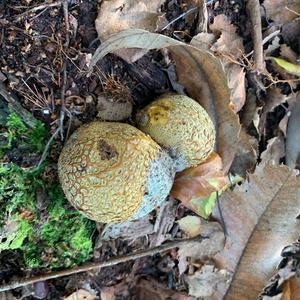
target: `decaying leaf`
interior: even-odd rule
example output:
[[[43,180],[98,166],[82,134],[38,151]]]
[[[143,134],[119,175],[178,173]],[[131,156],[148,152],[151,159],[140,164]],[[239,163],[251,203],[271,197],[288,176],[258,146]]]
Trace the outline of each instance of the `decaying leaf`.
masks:
[[[226,244],[224,249],[215,255],[214,259],[219,267],[235,273],[235,276],[228,292],[226,298],[231,300],[242,299],[246,294],[249,299],[256,299],[263,287],[271,276],[280,260],[280,253],[284,246],[289,244],[298,238],[300,228],[299,223],[296,218],[299,214],[300,200],[299,196],[300,192],[300,178],[296,176],[294,171],[285,166],[268,166],[262,167],[258,166],[254,174],[249,176],[249,180],[239,187],[236,187],[234,191],[227,191],[221,196],[220,203],[222,213],[227,233]],[[218,210],[214,210],[214,215],[218,220],[220,218]],[[220,295],[224,295],[227,291],[215,291]]]
[[[92,300],[96,299],[96,295],[89,292],[83,289],[79,289],[79,290],[75,292],[68,296],[69,297],[64,298],[64,300]]]
[[[165,2],[162,0],[149,1],[145,0],[104,0],[100,5],[97,18],[95,21],[95,26],[99,37],[101,41],[107,40],[110,36],[123,30],[133,28],[131,29],[138,28],[153,31],[157,29],[158,24],[163,24],[168,22],[159,11],[161,6]],[[140,49],[128,49],[126,50],[123,49],[113,52],[128,62],[134,62],[143,56],[147,52]]]
[[[231,24],[230,20],[223,14],[222,14],[215,17],[213,23],[209,26],[212,32],[216,34],[220,34],[219,39],[212,46],[211,50],[216,52],[222,55],[230,55],[236,58],[240,58],[244,52],[243,40],[237,33],[237,29],[235,25]]]
[[[287,128],[286,145],[286,163],[289,167],[294,168],[298,165],[299,165],[300,143],[300,133],[299,129],[300,123],[300,98],[298,94],[297,101],[291,112],[291,115],[289,119]]]
[[[215,36],[220,35],[216,42],[212,44],[210,48],[215,54],[221,58],[224,64],[225,68],[229,81],[229,86],[231,90],[231,99],[232,109],[236,112],[240,111],[244,104],[246,99],[245,78],[245,72],[243,67],[238,64],[238,59],[241,58],[244,52],[244,48],[242,39],[237,33],[237,29],[235,25],[231,24],[229,19],[223,14],[215,16],[214,21],[210,26],[210,28],[215,35]],[[200,43],[199,38],[198,36],[197,45],[201,44]]]
[[[158,12],[161,6],[165,2],[162,0],[156,0],[152,1],[142,0],[137,1],[133,0],[104,0],[100,5],[97,18],[95,21],[96,30],[97,30],[99,37],[102,41],[107,40],[111,35],[119,32],[126,29],[134,28],[138,28],[147,30],[151,31],[155,31],[157,24],[158,17],[162,15],[162,14]]]
[[[284,138],[281,134],[269,140],[268,141],[267,148],[261,155],[261,162],[260,164],[264,166],[267,165],[279,165],[280,163],[280,159],[285,156],[285,147]]]
[[[240,175],[241,177],[246,178],[247,174],[253,172],[255,168],[257,163],[258,149],[258,144],[257,139],[256,139],[248,134],[246,132],[242,126],[242,128],[240,134],[240,140],[239,138],[238,148],[232,165],[230,171],[231,173]]]
[[[177,221],[178,225],[179,223],[179,228],[190,237],[194,237],[200,234],[201,230],[201,220],[199,217],[195,216],[187,216]]]
[[[182,202],[186,206],[201,216],[207,218],[210,214],[214,206],[216,198],[216,194],[211,194],[214,192],[221,191],[229,182],[222,169],[222,160],[216,153],[212,153],[205,162],[195,167],[187,169],[182,172],[177,174],[173,187],[171,191],[171,195]]]
[[[191,258],[195,260],[199,260],[204,261],[213,256],[218,252],[224,248],[225,237],[221,225],[215,222],[202,221],[201,232],[200,231],[201,236],[206,237],[202,241],[193,243],[188,245],[184,245],[179,248],[178,253],[178,259],[179,263],[178,266],[180,274],[184,273],[187,266],[187,258]]]
[[[176,291],[172,289],[168,289],[163,285],[154,280],[149,278],[150,279],[140,279],[137,284],[136,287],[136,299],[151,300],[163,300],[167,299],[178,300],[191,300],[195,299],[194,297],[186,295],[183,293]]]
[[[269,57],[269,59],[273,60],[276,64],[282,68],[288,73],[293,75],[300,76],[300,65],[295,64],[291,63],[284,59],[283,58]]]
[[[276,23],[278,24],[282,24],[290,21],[298,17],[298,15],[297,15],[300,11],[300,1],[298,0],[284,0],[286,1],[278,0],[264,0],[263,4],[265,8],[267,16],[267,18],[272,20]]]
[[[187,281],[189,290],[189,295],[197,297],[209,297],[213,294],[215,290],[220,289],[220,286],[225,286],[231,279],[232,275],[228,271],[224,270],[219,270],[212,265],[204,265],[201,269],[194,274],[189,276],[185,276],[185,280]]]
[[[224,171],[227,172],[230,167],[236,151],[240,125],[237,116],[230,107],[230,91],[228,87],[228,81],[221,62],[215,56],[208,52],[196,48],[162,35],[148,32],[143,30],[131,30],[129,29],[112,36],[97,49],[91,61],[90,69],[105,55],[118,49],[127,48],[139,48],[148,50],[155,49],[168,48],[172,56],[176,63],[176,69],[179,82],[185,87],[188,94],[202,105],[208,112],[214,121],[217,131],[217,151],[222,158]]]

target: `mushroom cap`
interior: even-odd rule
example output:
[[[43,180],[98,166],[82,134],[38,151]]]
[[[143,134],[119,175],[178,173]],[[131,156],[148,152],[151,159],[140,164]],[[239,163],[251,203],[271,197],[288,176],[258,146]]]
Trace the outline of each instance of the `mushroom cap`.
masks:
[[[108,122],[92,122],[81,127],[73,133],[61,152],[58,163],[58,173],[62,187],[67,198],[75,208],[82,212],[87,217],[98,222],[111,223],[117,223],[127,220],[141,218],[150,212],[166,198],[172,186],[175,173],[172,159],[161,147],[148,136],[136,128],[127,124]]]
[[[205,109],[199,103],[188,97],[183,95],[165,94],[147,106],[137,114],[137,127],[149,135],[159,144],[168,150],[170,154],[174,159],[177,172],[196,165],[204,161],[214,149],[215,137],[215,131],[213,123]]]

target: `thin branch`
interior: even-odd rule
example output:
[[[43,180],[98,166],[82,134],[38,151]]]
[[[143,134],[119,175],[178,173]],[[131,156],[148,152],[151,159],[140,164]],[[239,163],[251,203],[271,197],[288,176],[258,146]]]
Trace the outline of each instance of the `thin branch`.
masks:
[[[31,13],[42,10],[48,8],[52,7],[56,7],[61,6],[62,2],[63,1],[56,1],[58,2],[51,3],[47,3],[37,6],[34,7],[16,16],[16,18],[20,18]]]
[[[65,38],[66,40],[64,45],[65,47],[69,47],[70,39],[69,33],[70,29],[69,19],[68,6],[68,1],[66,0],[64,0],[63,3],[64,18],[65,22],[65,31],[66,29]]]
[[[162,31],[166,29],[171,25],[180,19],[187,16],[200,8],[196,7],[193,7],[195,8],[192,8],[185,12],[181,14],[177,17],[171,21],[165,26],[161,29],[158,30],[161,31]]]
[[[39,168],[46,158],[48,153],[48,151],[52,142],[54,139],[58,134],[60,130],[60,128],[57,128],[56,130],[51,137],[47,143],[44,150],[40,160],[38,164],[38,168]]]
[[[207,237],[197,237],[188,239],[184,239],[171,242],[164,244],[163,245],[134,253],[110,259],[106,261],[94,262],[84,264],[81,266],[68,269],[35,276],[28,278],[21,278],[14,280],[10,283],[6,284],[0,286],[0,292],[1,292],[17,288],[31,284],[41,281],[44,281],[61,277],[88,271],[95,269],[112,266],[121,263],[141,258],[146,256],[150,256],[178,247],[188,244],[192,244],[194,242],[198,241],[200,242]]]
[[[247,0],[247,2],[246,6],[248,15],[249,15],[252,26],[251,30],[252,32],[253,45],[254,55],[254,59],[255,67],[258,73],[260,73],[264,71],[265,67],[263,53],[262,31],[261,21],[260,6],[259,0]]]

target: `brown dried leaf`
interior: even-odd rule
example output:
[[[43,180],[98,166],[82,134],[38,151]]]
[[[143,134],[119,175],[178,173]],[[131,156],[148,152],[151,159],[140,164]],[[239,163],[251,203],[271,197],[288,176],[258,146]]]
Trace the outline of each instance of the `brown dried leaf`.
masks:
[[[178,266],[180,274],[184,273],[187,266],[187,258],[190,258],[204,261],[213,256],[218,252],[222,250],[224,246],[225,238],[223,231],[221,227],[217,222],[212,222],[204,221],[202,222],[201,231],[200,235],[207,237],[199,242],[195,242],[186,246],[186,245],[181,246],[178,251],[178,259],[179,263]]]
[[[227,235],[225,248],[214,256],[215,260],[220,268],[223,268],[236,273],[226,298],[231,300],[240,299],[247,295],[248,299],[255,299],[261,291],[263,287],[271,276],[280,260],[280,255],[282,248],[297,239],[300,229],[296,219],[299,213],[300,201],[300,178],[295,176],[295,172],[285,166],[270,166],[260,167],[259,165],[253,175],[250,175],[249,180],[239,187],[236,187],[234,191],[228,191],[222,194],[220,204],[224,221],[226,225]],[[214,216],[220,220],[219,212],[215,209]],[[217,293],[224,296],[227,290],[219,291]]]
[[[83,289],[79,289],[79,290],[75,292],[68,296],[69,297],[64,298],[64,300],[92,300],[96,299],[96,295],[89,292]]]
[[[213,294],[215,290],[220,289],[220,286],[223,286],[227,284],[227,282],[231,280],[231,275],[228,271],[224,270],[217,270],[214,266],[210,265],[204,265],[201,269],[194,274],[190,276],[186,276],[185,278],[188,284],[189,290],[189,294],[196,297],[201,297],[202,300],[205,297],[209,297]]]
[[[279,165],[280,163],[280,159],[285,156],[285,147],[284,138],[282,135],[278,135],[278,136],[273,138],[269,140],[268,141],[267,149],[261,154],[261,161],[260,165],[262,166],[269,165]]]
[[[213,152],[206,161],[196,167],[189,168],[177,174],[175,180],[174,184],[171,191],[171,195],[182,202],[186,206],[193,210],[195,210],[190,201],[194,196],[199,197],[207,197],[213,192],[221,190],[228,182],[227,178],[222,170],[222,160],[217,154]]]
[[[242,128],[238,145],[238,147],[233,163],[231,167],[230,172],[237,174],[245,178],[248,173],[252,173],[253,172],[255,168],[257,163],[258,147],[258,140],[253,137],[247,134],[245,130]]]
[[[265,8],[267,16],[268,19],[272,19],[275,23],[279,24],[283,24],[292,20],[298,17],[298,15],[297,15],[300,11],[300,1],[298,0],[284,0],[286,1],[278,0],[264,0],[263,4]]]
[[[232,162],[237,148],[237,144],[240,127],[238,116],[234,113],[230,107],[230,91],[228,87],[228,80],[220,60],[210,53],[196,48],[162,35],[136,29],[137,30],[126,30],[115,35],[101,45],[96,51],[91,61],[90,69],[103,57],[107,54],[121,48],[139,48],[148,50],[155,49],[168,48],[172,55],[176,63],[176,69],[179,81],[186,89],[190,97],[199,102],[208,112],[214,121],[217,131],[217,151],[222,158],[224,171],[228,171]]]
[[[148,280],[142,279],[139,280],[136,287],[137,291],[136,292],[136,299],[151,300],[163,300],[167,299],[178,300],[192,300],[196,298],[192,297],[185,294],[171,289],[167,289],[164,285],[154,280],[149,278]]]
[[[226,54],[231,56],[237,59],[241,57],[244,52],[243,39],[236,33],[237,29],[235,25],[231,24],[229,19],[223,14],[222,14],[215,17],[213,23],[209,26],[213,33],[217,34],[221,34],[219,38],[216,43],[212,46],[211,50],[216,52],[222,55]]]
[[[282,57],[286,59],[290,62],[294,64],[297,64],[297,55],[290,47],[285,44],[281,44],[283,45],[280,45],[280,57]]]
[[[152,1],[142,0],[137,1],[133,0],[106,0],[101,3],[99,8],[98,15],[95,21],[96,29],[101,40],[107,40],[111,35],[119,32],[123,30],[133,28],[138,28],[153,31],[156,29],[156,23],[160,14],[158,12],[159,9],[164,2],[163,0],[156,0]]]

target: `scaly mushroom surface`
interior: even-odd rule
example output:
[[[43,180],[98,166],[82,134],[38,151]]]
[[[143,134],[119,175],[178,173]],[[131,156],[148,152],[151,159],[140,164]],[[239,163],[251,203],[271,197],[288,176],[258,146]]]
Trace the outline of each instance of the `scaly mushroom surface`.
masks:
[[[196,166],[205,160],[214,149],[215,139],[215,131],[214,126],[208,114],[200,104],[187,96],[171,94],[165,94],[147,106],[137,114],[137,127],[144,132],[148,134],[159,144],[168,150],[170,154],[174,159],[176,167],[176,171],[181,171],[189,167]]]
[[[166,198],[172,186],[175,174],[173,162],[169,155],[154,141],[148,136],[136,128],[127,124],[108,122],[92,122],[81,127],[73,133],[61,152],[58,163],[58,171],[61,184],[67,198],[75,208],[82,212],[87,217],[98,222],[111,223],[117,223],[128,220],[141,218],[150,212]]]

